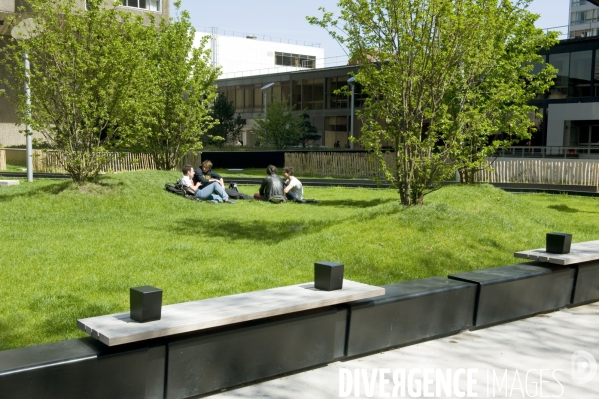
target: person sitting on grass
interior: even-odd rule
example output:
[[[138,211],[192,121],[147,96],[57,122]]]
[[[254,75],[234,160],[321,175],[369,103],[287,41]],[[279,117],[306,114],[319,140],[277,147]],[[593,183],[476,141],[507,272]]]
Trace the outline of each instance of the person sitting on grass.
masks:
[[[303,202],[303,187],[301,182],[297,178],[293,176],[294,171],[294,167],[284,167],[285,185],[284,192],[287,199],[296,202]]]
[[[279,203],[286,202],[284,194],[284,185],[282,179],[278,176],[276,167],[270,164],[266,169],[267,175],[263,180],[258,193],[254,194],[254,199]]]
[[[202,161],[202,165],[195,170],[195,174],[193,180],[194,183],[200,183],[200,188],[204,188],[214,183],[218,183],[224,190],[224,181],[222,177],[217,173],[212,170],[213,163],[209,160]]]
[[[231,204],[235,204],[235,202],[229,199],[229,197],[220,184],[209,184],[202,188],[200,182],[195,183],[193,181],[195,173],[191,165],[185,165],[182,170],[184,176],[181,180],[181,184],[186,187],[188,187],[194,192],[196,197],[211,203],[218,203],[223,202]]]

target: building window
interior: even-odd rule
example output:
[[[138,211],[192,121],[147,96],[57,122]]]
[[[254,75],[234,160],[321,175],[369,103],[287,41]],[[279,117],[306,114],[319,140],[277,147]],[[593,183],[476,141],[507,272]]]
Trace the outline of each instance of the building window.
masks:
[[[549,63],[553,66],[558,70],[554,86],[551,87],[548,99],[560,99],[567,98],[568,92],[569,63],[569,53],[565,53],[563,54],[551,54],[549,57]]]
[[[289,66],[303,68],[309,68],[314,69],[316,57],[314,56],[294,54],[278,52],[275,52],[275,65],[284,66]]]
[[[161,11],[161,0],[123,0],[122,2],[123,6],[136,8],[145,9],[151,11]]]
[[[592,50],[587,51],[575,52],[570,54],[569,83],[569,97],[590,97],[591,93],[591,80],[592,58]]]

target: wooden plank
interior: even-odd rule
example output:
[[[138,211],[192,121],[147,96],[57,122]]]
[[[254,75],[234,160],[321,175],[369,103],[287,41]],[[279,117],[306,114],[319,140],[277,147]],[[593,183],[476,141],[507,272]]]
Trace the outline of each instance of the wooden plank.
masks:
[[[384,295],[384,288],[372,286],[344,279],[343,290],[329,291],[316,290],[313,283],[308,283],[253,292],[164,306],[161,320],[145,323],[138,323],[129,318],[129,312],[77,320],[78,328],[107,345],[112,346],[172,335],[195,331],[247,321],[329,306],[361,299]]]
[[[571,250],[569,254],[555,254],[546,252],[545,248],[516,252],[513,254],[517,258],[521,258],[561,265],[569,265],[586,262],[599,259],[599,240],[595,241],[584,242],[571,245]]]

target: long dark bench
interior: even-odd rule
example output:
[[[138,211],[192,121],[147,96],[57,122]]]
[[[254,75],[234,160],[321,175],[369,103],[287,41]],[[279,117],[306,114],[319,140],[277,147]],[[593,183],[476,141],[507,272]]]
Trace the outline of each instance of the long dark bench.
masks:
[[[472,324],[477,288],[475,284],[436,277],[383,286],[385,295],[369,299],[355,301],[348,304],[349,316],[346,356],[356,356],[392,347],[404,345],[455,333],[468,328]]]
[[[454,274],[448,278],[471,283],[478,285],[476,306],[473,323],[476,328],[487,327],[495,324],[502,323],[537,314],[552,311],[570,305],[575,279],[575,270],[569,266],[549,265],[538,262],[524,263]]]

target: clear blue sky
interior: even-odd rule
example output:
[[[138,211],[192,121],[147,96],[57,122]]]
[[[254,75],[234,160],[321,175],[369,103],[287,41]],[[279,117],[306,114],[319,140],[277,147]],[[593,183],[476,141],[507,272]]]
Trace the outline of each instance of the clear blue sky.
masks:
[[[305,19],[306,15],[315,16],[320,16],[319,7],[324,7],[328,10],[335,11],[338,0],[304,0],[300,1],[278,0],[262,0],[251,2],[244,0],[220,0],[214,1],[182,0],[182,9],[188,10],[193,24],[198,28],[218,27],[220,29],[290,39],[320,43],[325,50],[325,56],[330,57],[344,54],[338,44],[322,29],[310,26]],[[568,5],[570,0],[534,0],[530,7],[530,11],[542,15],[537,23],[537,27],[546,28],[568,25]],[[174,17],[174,6],[171,11]]]

